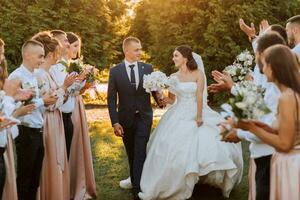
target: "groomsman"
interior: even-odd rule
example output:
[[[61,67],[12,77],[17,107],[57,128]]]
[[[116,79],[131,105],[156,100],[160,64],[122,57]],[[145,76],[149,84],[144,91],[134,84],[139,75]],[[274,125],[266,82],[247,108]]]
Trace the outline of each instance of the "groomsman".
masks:
[[[63,63],[67,64],[68,62],[68,55],[70,47],[70,46],[69,42],[67,38],[67,34],[63,31],[59,30],[52,30],[51,33],[61,44],[62,46],[61,51],[62,49],[60,62],[59,62],[55,65],[53,65],[50,69],[50,73],[55,81],[58,85],[58,86],[62,86],[66,77],[68,74],[66,68],[66,67]],[[65,136],[67,152],[68,159],[69,159],[71,144],[72,144],[73,132],[74,131],[72,119],[71,120],[72,112],[75,107],[75,97],[71,96],[67,96],[67,98],[65,102],[60,108],[61,112],[62,112],[64,128],[65,132]]]
[[[292,49],[293,52],[297,54],[300,59],[300,15],[296,15],[287,20],[286,29],[288,35],[288,39],[289,45]]]
[[[241,129],[232,129],[225,139],[226,141],[231,142],[238,142],[243,139],[250,142],[249,150],[250,149],[251,156],[254,160],[256,167],[255,179],[256,187],[256,200],[262,200],[269,199],[270,185],[270,167],[271,157],[275,150],[270,146],[264,143],[252,133],[240,130]],[[265,116],[260,119],[263,122],[271,125],[276,115],[277,111],[278,98],[280,95],[278,88],[272,83],[267,83],[265,75],[261,74],[262,70],[262,65],[261,56],[264,50],[271,46],[278,44],[286,45],[284,39],[278,34],[274,32],[270,32],[263,35],[259,37],[257,41],[256,56],[256,61],[258,69],[258,73],[254,73],[254,83],[261,86],[266,89],[265,95],[264,99],[268,106],[272,112]],[[235,85],[231,89],[231,93],[236,93]]]
[[[20,118],[22,124],[18,126],[19,130],[19,135],[16,139],[15,144],[16,144],[17,162],[17,181],[18,199],[23,200],[34,200],[36,197],[37,189],[39,185],[41,171],[44,154],[43,137],[42,129],[43,125],[43,112],[44,106],[50,105],[56,102],[57,98],[46,93],[44,96],[33,99],[36,108],[30,113]],[[20,79],[22,85],[30,85],[36,92],[38,89],[38,83],[33,71],[38,68],[44,61],[44,49],[42,44],[34,40],[27,40],[22,47],[22,58],[23,60],[21,66],[11,73],[8,79]]]

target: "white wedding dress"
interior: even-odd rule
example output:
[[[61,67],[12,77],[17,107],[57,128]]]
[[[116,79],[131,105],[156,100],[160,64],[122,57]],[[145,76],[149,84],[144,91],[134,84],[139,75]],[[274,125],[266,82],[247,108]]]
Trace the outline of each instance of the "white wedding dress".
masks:
[[[196,94],[197,84],[194,82],[180,82],[175,75],[169,90],[176,95],[176,102],[167,111],[162,117],[157,127],[151,135],[147,148],[147,155],[142,174],[140,186],[142,192],[139,193],[139,197],[144,200],[156,200],[160,199],[183,200],[191,197],[194,186],[198,181],[207,184],[218,187],[222,190],[224,196],[228,197],[234,186],[239,183],[242,177],[243,162],[241,145],[237,144],[221,142],[219,135],[220,130],[216,125],[223,120],[220,115],[211,109],[207,104],[207,89],[204,90],[203,114],[202,115],[204,124],[200,127],[197,127],[195,119],[197,110]]]

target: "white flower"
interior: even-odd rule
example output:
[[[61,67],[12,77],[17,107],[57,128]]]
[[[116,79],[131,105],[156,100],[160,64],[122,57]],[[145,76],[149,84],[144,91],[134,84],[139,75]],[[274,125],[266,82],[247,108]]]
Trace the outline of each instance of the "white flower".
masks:
[[[31,89],[35,87],[33,86],[32,86],[30,82],[24,82],[26,83],[22,83],[22,88],[25,89]]]
[[[168,80],[167,76],[162,72],[158,71],[155,71],[150,74],[146,75],[144,75],[143,88],[147,91],[145,92],[151,93],[153,91],[159,91],[166,87],[166,84]]]
[[[238,102],[234,104],[238,107],[238,108],[243,109],[247,108],[247,104],[243,102]]]

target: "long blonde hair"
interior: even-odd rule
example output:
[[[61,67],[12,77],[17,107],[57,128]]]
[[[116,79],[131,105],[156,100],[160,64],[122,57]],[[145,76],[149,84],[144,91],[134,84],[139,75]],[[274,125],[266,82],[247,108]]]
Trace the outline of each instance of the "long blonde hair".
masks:
[[[0,89],[2,89],[6,78],[8,77],[7,64],[7,63],[5,56],[3,60],[0,60]],[[4,48],[5,44],[3,40],[0,37],[0,48],[4,47],[2,48]]]

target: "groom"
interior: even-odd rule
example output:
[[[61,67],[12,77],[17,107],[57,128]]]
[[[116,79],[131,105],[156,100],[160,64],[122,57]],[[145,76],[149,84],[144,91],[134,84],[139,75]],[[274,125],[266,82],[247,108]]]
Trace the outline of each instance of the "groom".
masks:
[[[122,137],[124,145],[125,146],[129,162],[131,180],[133,188],[134,199],[138,199],[138,192],[140,192],[140,182],[143,166],[146,156],[146,147],[149,139],[152,123],[153,112],[151,107],[150,94],[146,93],[143,87],[143,75],[150,74],[153,70],[150,64],[139,62],[142,51],[141,43],[139,39],[134,37],[128,37],[123,42],[123,50],[125,57],[125,61],[110,69],[108,88],[108,106],[111,122],[116,136]],[[157,96],[154,94],[153,96],[160,106],[163,105],[157,101]]]

